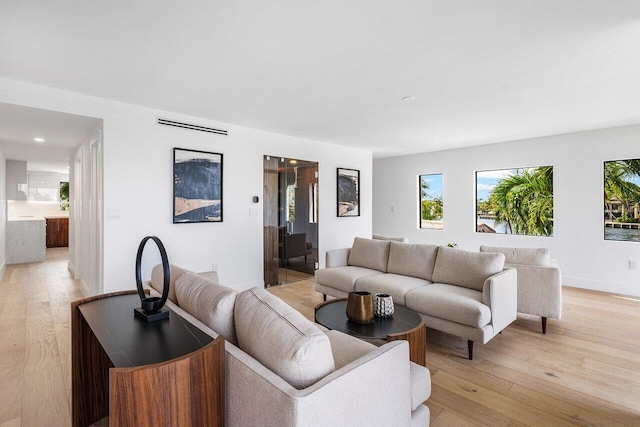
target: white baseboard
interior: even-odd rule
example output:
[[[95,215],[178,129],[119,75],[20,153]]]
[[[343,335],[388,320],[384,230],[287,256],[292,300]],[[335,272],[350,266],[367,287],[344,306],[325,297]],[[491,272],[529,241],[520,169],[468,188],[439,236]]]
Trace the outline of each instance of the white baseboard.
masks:
[[[0,268],[0,280],[2,280],[4,275],[6,266],[6,262],[3,262],[1,267]]]
[[[573,287],[605,292],[633,296],[640,296],[640,286],[633,287],[628,284],[592,280],[578,277],[566,276],[562,275],[562,284],[569,287]]]
[[[70,259],[68,262],[68,270],[74,279],[78,279],[78,277],[76,275],[75,268]]]
[[[87,285],[84,280],[81,280],[81,288],[82,292],[85,297],[90,296],[91,296],[91,293]]]

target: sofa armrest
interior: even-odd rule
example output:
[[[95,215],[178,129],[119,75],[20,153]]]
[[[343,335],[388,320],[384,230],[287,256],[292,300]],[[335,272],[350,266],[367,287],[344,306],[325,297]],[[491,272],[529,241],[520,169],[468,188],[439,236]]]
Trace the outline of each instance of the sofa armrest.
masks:
[[[410,425],[411,415],[410,365],[408,344],[404,341],[396,341],[381,346],[328,375],[305,389],[297,390],[245,353],[230,345],[227,354],[227,418],[229,426],[256,425],[266,424],[287,427],[310,425],[322,427],[341,425],[348,419],[350,426],[370,426],[373,419],[380,425]]]
[[[494,330],[494,335],[503,329],[517,319],[517,306],[518,302],[517,285],[517,271],[513,268],[507,268],[500,272],[486,279],[483,288],[482,302],[491,308],[491,320]]]
[[[518,312],[530,314],[545,317],[560,319],[562,311],[562,296],[561,271],[556,261],[551,259],[551,264],[547,266],[540,266],[520,264],[505,264],[506,267],[511,267],[516,269],[518,273]]]
[[[326,252],[326,258],[325,267],[328,268],[346,266],[348,265],[348,260],[351,248],[345,248],[332,250]]]

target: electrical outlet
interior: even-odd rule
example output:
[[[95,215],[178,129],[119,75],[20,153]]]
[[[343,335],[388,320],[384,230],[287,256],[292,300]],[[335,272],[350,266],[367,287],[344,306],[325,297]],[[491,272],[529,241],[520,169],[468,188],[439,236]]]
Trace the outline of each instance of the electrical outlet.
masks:
[[[317,261],[315,264],[315,269],[318,269],[319,268],[319,264]]]
[[[216,264],[212,264],[212,271],[217,271],[218,269],[218,265]]]
[[[629,269],[633,270],[637,270],[638,268],[638,261],[636,260],[629,260]]]

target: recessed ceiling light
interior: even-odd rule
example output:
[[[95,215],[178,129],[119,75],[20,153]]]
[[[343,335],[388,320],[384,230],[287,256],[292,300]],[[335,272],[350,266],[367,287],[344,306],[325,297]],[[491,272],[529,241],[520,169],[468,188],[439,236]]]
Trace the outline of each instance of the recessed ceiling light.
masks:
[[[297,164],[297,160],[292,159],[292,160],[289,161],[290,164]]]
[[[405,96],[401,98],[403,102],[404,101],[411,102],[411,101],[415,101],[416,99],[416,97],[414,96]]]
[[[38,137],[34,138],[34,141],[40,143],[46,142],[45,141],[45,139]]]

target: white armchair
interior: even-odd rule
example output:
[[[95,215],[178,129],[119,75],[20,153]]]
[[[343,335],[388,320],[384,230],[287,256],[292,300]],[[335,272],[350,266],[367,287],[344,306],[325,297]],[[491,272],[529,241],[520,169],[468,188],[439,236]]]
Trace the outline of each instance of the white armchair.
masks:
[[[561,273],[556,260],[551,260],[548,248],[521,248],[480,246],[480,252],[486,252],[501,253],[505,255],[505,267],[516,268],[517,275],[518,312],[533,315],[540,316],[542,323],[542,333],[546,335],[547,318],[560,319],[562,314],[562,296]]]

